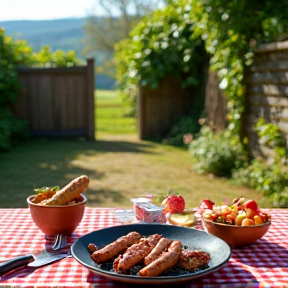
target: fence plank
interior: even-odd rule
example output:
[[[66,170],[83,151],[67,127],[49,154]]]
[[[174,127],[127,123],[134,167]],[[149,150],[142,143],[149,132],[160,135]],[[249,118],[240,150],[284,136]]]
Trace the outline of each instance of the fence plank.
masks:
[[[227,100],[219,88],[219,82],[217,76],[215,72],[209,71],[208,74],[208,78],[206,86],[205,107],[206,121],[212,130],[216,132],[222,131],[226,128],[227,122]]]

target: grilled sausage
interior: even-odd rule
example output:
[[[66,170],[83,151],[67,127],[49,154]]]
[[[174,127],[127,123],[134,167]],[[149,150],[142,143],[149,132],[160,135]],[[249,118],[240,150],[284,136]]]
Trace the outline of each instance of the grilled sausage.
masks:
[[[146,266],[139,271],[139,275],[142,276],[146,277],[157,276],[159,275],[168,269],[169,269],[173,267],[177,264],[179,258],[182,250],[181,247],[181,242],[177,240],[173,240],[175,241],[172,241],[169,247],[167,252],[164,251],[159,258],[154,261],[147,266]]]
[[[94,243],[90,243],[88,246],[88,250],[90,254],[91,254],[98,250],[98,248]]]
[[[162,236],[158,234],[154,234],[146,238],[141,238],[139,243],[137,243],[128,248],[123,255],[119,255],[115,260],[113,264],[113,267],[116,272],[121,274],[126,273],[129,269],[142,260],[149,254],[156,245],[161,238]]]
[[[105,262],[114,258],[124,251],[129,247],[140,240],[141,236],[138,232],[130,232],[130,233],[126,235],[119,238],[113,242],[98,250],[94,252],[91,256],[92,260],[96,263],[99,264]]]
[[[144,262],[145,266],[149,265],[150,263],[154,261],[161,256],[162,252],[166,249],[171,242],[172,241],[166,238],[161,238],[157,244],[154,248],[149,255],[144,258]]]

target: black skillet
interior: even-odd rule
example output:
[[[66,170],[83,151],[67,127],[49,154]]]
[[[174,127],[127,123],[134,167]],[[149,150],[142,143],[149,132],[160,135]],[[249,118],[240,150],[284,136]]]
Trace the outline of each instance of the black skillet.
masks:
[[[229,259],[231,255],[231,249],[229,245],[219,238],[198,229],[163,224],[131,224],[101,229],[87,234],[78,238],[71,248],[72,256],[80,263],[91,271],[115,281],[119,281],[128,283],[151,284],[179,283],[200,277],[207,274],[215,271],[222,267]],[[100,248],[114,241],[118,238],[133,231],[136,231],[142,235],[146,236],[157,233],[162,235],[167,238],[173,240],[180,240],[182,244],[192,249],[195,248],[210,253],[211,260],[207,268],[191,273],[186,271],[185,273],[172,271],[156,277],[142,277],[138,275],[129,275],[119,274],[109,269],[109,265],[98,265],[92,261],[87,248],[89,243],[93,243]]]

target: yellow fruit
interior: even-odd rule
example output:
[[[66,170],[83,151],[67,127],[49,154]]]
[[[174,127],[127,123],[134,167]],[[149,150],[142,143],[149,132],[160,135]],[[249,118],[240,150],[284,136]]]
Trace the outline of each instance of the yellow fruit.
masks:
[[[235,219],[235,225],[240,226],[242,225],[242,222],[245,218],[246,220],[246,213],[240,213],[242,214],[238,214]]]
[[[259,215],[255,215],[254,217],[254,221],[255,225],[259,225],[263,223],[262,219]]]
[[[243,219],[241,227],[242,226],[250,226],[254,225],[254,221],[248,218],[244,218],[246,219]]]
[[[190,227],[195,225],[196,223],[197,222],[193,211],[186,211],[188,212],[175,213],[171,214],[168,220],[170,224],[182,226]]]

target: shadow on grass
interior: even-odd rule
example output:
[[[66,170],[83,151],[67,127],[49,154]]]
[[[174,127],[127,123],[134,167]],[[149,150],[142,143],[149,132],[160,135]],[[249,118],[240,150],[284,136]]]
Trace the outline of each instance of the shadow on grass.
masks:
[[[90,188],[85,194],[87,198],[87,203],[89,207],[103,207],[102,203],[103,204],[107,204],[106,205],[108,208],[107,203],[114,203],[114,206],[113,204],[114,207],[116,202],[118,207],[119,207],[126,202],[125,195],[116,190],[110,189],[91,189],[91,186]]]
[[[144,153],[153,154],[153,143],[147,143],[119,141],[87,141],[82,139],[74,140],[60,140],[34,139],[29,142],[17,147],[10,152],[0,154],[0,208],[10,208],[27,207],[26,199],[29,195],[34,194],[34,189],[45,186],[53,186],[58,185],[63,188],[66,185],[73,179],[81,175],[87,175],[91,181],[96,180],[100,180],[105,177],[104,173],[99,170],[95,164],[89,166],[78,164],[77,161],[80,155],[90,157],[100,154],[107,153]],[[106,200],[111,198],[111,202],[117,202],[120,206],[123,195],[112,188],[109,191],[95,190],[90,189],[88,197],[91,202],[99,203],[104,196]]]

